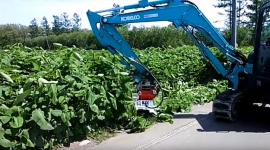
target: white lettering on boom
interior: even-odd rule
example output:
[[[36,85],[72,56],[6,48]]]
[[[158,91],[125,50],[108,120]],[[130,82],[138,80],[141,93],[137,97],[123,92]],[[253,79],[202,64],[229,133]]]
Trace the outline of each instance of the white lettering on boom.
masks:
[[[134,16],[129,16],[121,17],[121,21],[125,21],[136,20],[140,19],[140,16],[138,15],[132,15]]]

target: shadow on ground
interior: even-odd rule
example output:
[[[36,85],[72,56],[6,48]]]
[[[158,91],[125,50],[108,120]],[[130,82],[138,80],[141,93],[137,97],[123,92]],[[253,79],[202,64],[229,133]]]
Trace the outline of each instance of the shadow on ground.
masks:
[[[270,132],[270,115],[269,117],[270,111],[270,107],[267,107],[259,108],[256,106],[254,106],[254,109],[248,110],[245,114],[245,115],[240,117],[238,121],[234,122],[224,121],[220,120],[216,120],[212,115],[212,113],[206,114],[178,114],[174,115],[174,119],[179,119],[194,118],[197,120],[201,127],[201,129],[197,129],[198,132],[220,132],[224,133],[229,132],[244,132],[261,133]],[[202,118],[207,118],[206,120],[202,120]]]

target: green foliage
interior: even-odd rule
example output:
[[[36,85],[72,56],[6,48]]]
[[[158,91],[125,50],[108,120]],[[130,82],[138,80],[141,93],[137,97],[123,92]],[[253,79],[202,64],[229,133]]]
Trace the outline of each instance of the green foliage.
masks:
[[[172,122],[170,114],[175,111],[188,112],[192,104],[203,104],[212,100],[217,93],[225,89],[227,83],[220,78],[213,68],[207,61],[202,60],[198,50],[195,46],[186,46],[175,48],[169,48],[165,50],[160,48],[149,48],[145,50],[135,50],[144,63],[156,76],[166,90],[164,92],[166,98],[161,108],[161,112],[156,116],[150,118],[138,115],[135,110],[134,105],[134,101],[131,96],[135,89],[131,79],[126,69],[119,61],[119,57],[111,55],[108,51],[96,51],[65,47],[58,43],[53,43],[56,50],[50,51],[46,51],[41,48],[32,49],[18,44],[10,46],[6,46],[0,53],[1,58],[0,65],[0,148],[4,150],[9,148],[13,149],[38,148],[49,149],[60,143],[64,144],[72,141],[79,137],[83,137],[90,133],[94,133],[101,128],[122,129],[129,129],[133,132],[140,132],[145,130],[154,121],[165,121]],[[212,49],[222,63],[226,65],[226,59],[216,49]],[[251,48],[245,48],[240,50],[247,53]],[[160,93],[155,102],[160,102],[161,98]]]
[[[238,46],[252,46],[254,45],[253,41],[254,43],[253,37],[254,31],[253,33],[253,28],[249,27],[245,27],[237,26],[237,42]],[[223,31],[224,37],[225,37],[227,41],[231,41],[231,30],[225,30]]]
[[[0,25],[0,48],[6,45],[18,43],[23,43],[24,45],[24,41],[28,38],[29,38],[28,34],[30,31],[30,29],[26,26],[19,24],[7,24],[5,25]]]
[[[38,33],[39,29],[38,24],[36,19],[34,18],[30,23],[29,27],[30,31],[29,33],[31,38],[34,38],[39,36]]]
[[[249,3],[246,7],[249,12],[248,12],[246,16],[247,16],[250,21],[249,20],[248,26],[250,26],[255,27],[256,25],[256,23],[258,19],[259,10],[263,3],[267,2],[267,0],[248,0],[250,1],[250,5]]]
[[[197,47],[195,46],[183,46],[176,48],[170,48],[164,49],[151,47],[146,49],[142,51],[136,50],[137,55],[145,65],[149,67],[149,68],[159,81],[166,90],[165,95],[166,99],[161,108],[167,112],[175,111],[182,112],[188,112],[193,104],[203,104],[211,101],[216,95],[218,93],[226,89],[227,85],[227,81],[221,75],[217,73],[213,66],[207,61],[203,59]],[[229,62],[223,54],[215,48],[211,48],[212,52],[219,60],[224,66],[228,66]],[[244,47],[238,50],[247,56],[251,51],[253,47]],[[157,98],[157,103],[161,101],[161,97]]]
[[[43,35],[47,35],[46,36],[50,35],[50,26],[46,17],[44,16],[42,19],[41,23],[41,27],[43,31]]]
[[[126,69],[119,62],[119,58],[103,51],[96,53],[75,48],[69,48],[61,46],[61,44],[53,44],[59,49],[55,51],[48,51],[31,49],[20,45],[15,45],[6,47],[1,51],[0,74],[0,80],[1,84],[0,89],[0,140],[0,145],[1,149],[8,148],[16,149],[33,147],[50,148],[57,143],[66,143],[78,136],[87,134],[96,130],[101,127],[120,128],[120,125],[128,129],[130,123],[142,118],[137,116],[134,107],[134,102],[131,97],[134,87],[131,82],[131,77],[126,74]],[[138,124],[133,124],[133,128],[143,128]]]
[[[150,47],[161,47],[165,48],[170,47],[177,47],[187,45],[194,45],[194,41],[181,29],[178,29],[172,26],[166,27],[155,27],[147,28],[143,27],[130,29],[123,27],[117,28],[120,33],[132,48],[143,49]],[[24,45],[30,47],[34,47],[36,46],[41,47],[44,49],[54,49],[53,43],[60,43],[68,47],[73,47],[73,45],[80,48],[87,49],[102,49],[103,47],[97,40],[92,31],[86,30],[79,30],[81,31],[76,31],[69,33],[63,33],[59,35],[40,36],[36,38],[31,39],[29,38],[25,40]],[[250,46],[250,41],[247,34],[244,32],[246,28],[239,27],[238,36],[238,42],[239,40],[238,46]],[[229,41],[230,37],[230,30],[224,30],[223,33],[226,40]],[[199,37],[207,44],[209,44],[207,40],[200,34]]]
[[[67,33],[61,33],[60,28],[56,28],[57,24],[54,28],[55,32],[59,32],[59,34],[53,34],[54,31],[48,31],[48,24],[46,24],[46,20],[43,20],[43,27],[39,29],[39,35],[43,35],[35,38],[28,37],[28,31],[27,27],[22,26],[18,27],[16,25],[10,26],[0,26],[0,44],[0,48],[6,45],[18,43],[19,42],[28,47],[41,47],[44,49],[54,49],[53,43],[60,43],[68,47],[73,47],[74,44],[77,48],[87,49],[102,49],[103,47],[97,40],[92,31],[88,30],[80,30],[75,28],[71,31]],[[143,27],[138,28],[136,27],[130,29],[126,27],[119,27],[118,30],[120,33],[132,48],[143,49],[150,47],[161,47],[165,48],[170,47],[177,47],[187,45],[194,45],[194,41],[180,28],[178,29],[170,25],[167,27],[153,27],[149,28]],[[249,46],[252,44],[252,40],[250,36],[253,32],[251,28],[243,27],[239,26],[237,36],[238,46]],[[220,32],[229,43],[230,41],[231,30],[225,30]],[[206,38],[200,34],[197,36],[204,41],[207,45],[210,44]],[[248,34],[244,31],[249,31]]]

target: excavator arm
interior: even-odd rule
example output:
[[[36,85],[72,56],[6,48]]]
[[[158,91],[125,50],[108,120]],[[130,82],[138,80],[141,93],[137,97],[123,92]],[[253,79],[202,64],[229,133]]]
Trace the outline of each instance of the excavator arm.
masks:
[[[99,42],[113,54],[122,54],[126,59],[121,59],[121,63],[125,65],[128,70],[130,70],[130,64],[134,65],[137,70],[133,74],[135,82],[141,82],[140,74],[146,76],[150,80],[155,80],[154,76],[148,71],[128,44],[118,32],[115,25],[120,24],[145,22],[166,21],[172,22],[176,28],[181,27],[187,32],[196,43],[202,55],[205,59],[209,60],[218,73],[219,73],[228,79],[230,88],[237,89],[239,85],[239,72],[243,74],[246,60],[245,56],[240,53],[235,51],[233,47],[228,44],[227,42],[219,32],[210,22],[198,8],[196,5],[188,1],[166,0],[149,1],[147,0],[140,0],[137,4],[129,5],[95,12],[88,10],[87,15],[93,32]],[[221,62],[217,59],[207,46],[196,37],[193,33],[193,28],[200,32],[229,59],[232,63],[229,68],[225,68]],[[99,13],[107,12],[143,8],[148,7],[150,9],[126,13],[103,16]]]

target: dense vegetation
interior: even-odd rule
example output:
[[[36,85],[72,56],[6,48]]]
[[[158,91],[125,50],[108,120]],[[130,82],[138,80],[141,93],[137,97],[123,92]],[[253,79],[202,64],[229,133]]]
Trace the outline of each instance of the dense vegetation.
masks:
[[[54,49],[53,43],[60,43],[66,46],[71,47],[74,45],[79,48],[88,49],[103,49],[102,45],[97,41],[92,31],[86,30],[75,31],[68,33],[63,33],[59,35],[54,34],[47,36],[41,36],[34,38],[28,38],[25,36],[21,37],[20,34],[28,34],[26,33],[21,33],[24,27],[19,27],[16,25],[7,25],[0,27],[0,39],[2,35],[2,40],[0,40],[0,47],[9,44],[21,43],[26,46],[31,47],[41,47],[45,49]],[[194,45],[193,40],[181,29],[177,29],[172,26],[162,27],[143,28],[145,27],[129,29],[126,27],[121,27],[117,29],[129,44],[133,48],[144,49],[150,47],[176,47],[186,45]],[[248,46],[252,44],[251,37],[249,34],[246,34],[250,29],[246,27],[238,27],[238,46]],[[230,42],[230,31],[226,29],[223,33],[225,38]],[[197,34],[201,39],[207,43],[208,41],[199,34]]]
[[[59,44],[53,44],[57,49],[52,51],[48,51],[40,49],[33,49],[17,44],[10,46],[6,46],[0,53],[1,58],[0,65],[0,127],[0,149],[12,147],[17,149],[34,147],[51,148],[59,143],[67,143],[75,139],[75,137],[81,137],[105,127],[118,130],[121,129],[128,129],[134,132],[146,129],[152,123],[148,119],[136,113],[134,106],[134,101],[131,97],[131,93],[135,90],[135,85],[132,84],[131,77],[125,68],[119,61],[119,57],[111,55],[108,51],[101,51],[95,52],[91,50],[86,50],[75,48],[68,48]],[[203,60],[197,48],[192,46],[183,46],[183,47],[163,49],[159,48],[149,48],[144,51],[135,50],[138,55],[158,79],[165,90],[164,94],[166,98],[158,115],[151,119],[153,121],[171,121],[170,113],[176,111],[187,112],[192,104],[203,104],[212,100],[216,93],[226,88],[226,81],[222,80],[209,63]],[[223,64],[227,63],[226,59],[214,49],[212,49]],[[249,52],[250,48],[244,48],[241,51]],[[160,102],[160,95],[155,101]]]

